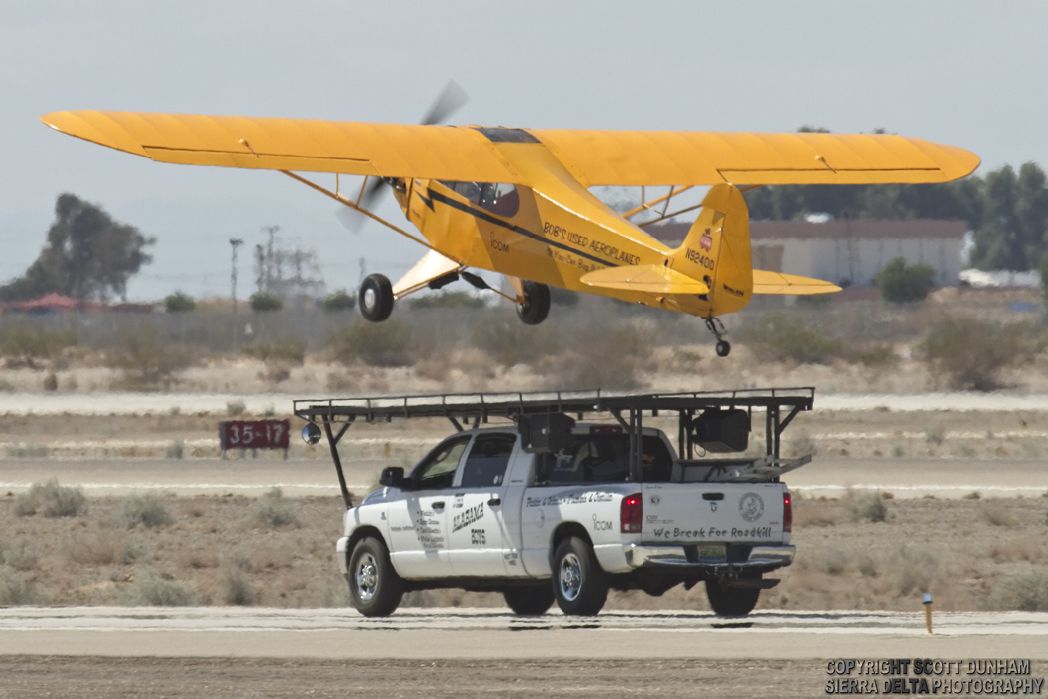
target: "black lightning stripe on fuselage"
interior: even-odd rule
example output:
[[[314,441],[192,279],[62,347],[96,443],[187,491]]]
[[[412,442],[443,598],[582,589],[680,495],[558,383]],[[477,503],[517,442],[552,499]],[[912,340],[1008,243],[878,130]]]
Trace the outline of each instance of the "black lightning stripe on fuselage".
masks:
[[[610,267],[617,264],[602,259],[592,254],[558,241],[554,241],[523,228],[499,219],[484,212],[452,199],[429,188],[427,192],[432,200],[446,204],[486,222],[504,228],[520,235],[579,256],[599,264]]]

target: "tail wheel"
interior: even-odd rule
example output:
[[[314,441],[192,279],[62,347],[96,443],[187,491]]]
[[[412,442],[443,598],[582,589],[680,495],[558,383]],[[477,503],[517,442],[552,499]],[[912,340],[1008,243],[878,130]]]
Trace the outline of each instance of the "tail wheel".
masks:
[[[502,592],[508,606],[517,616],[539,616],[545,614],[554,603],[554,594],[551,586],[547,585],[516,587],[508,588]]]
[[[358,301],[361,314],[367,321],[378,322],[386,320],[392,314],[394,303],[394,298],[391,281],[383,274],[371,274],[364,279],[359,290]]]
[[[348,581],[353,605],[362,615],[369,617],[385,617],[393,613],[399,605],[404,591],[403,581],[392,566],[387,548],[381,540],[373,537],[364,537],[354,546],[349,563]]]
[[[598,614],[606,601],[609,589],[609,583],[607,575],[601,568],[590,545],[585,541],[577,537],[568,537],[557,546],[553,559],[553,591],[559,607],[565,615],[584,616],[593,616]]]
[[[727,580],[711,577],[705,583],[707,596],[711,609],[719,616],[747,616],[756,606],[761,590],[756,587],[733,587],[729,585]]]
[[[517,315],[525,324],[536,325],[545,320],[549,314],[551,303],[550,289],[547,285],[535,282],[526,281],[522,283],[524,300],[517,305]]]

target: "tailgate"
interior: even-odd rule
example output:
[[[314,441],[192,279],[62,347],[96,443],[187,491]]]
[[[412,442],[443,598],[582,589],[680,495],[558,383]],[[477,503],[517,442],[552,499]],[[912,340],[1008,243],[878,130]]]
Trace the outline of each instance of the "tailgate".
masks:
[[[688,543],[711,542],[740,543],[779,543],[783,541],[783,495],[787,487],[781,483],[665,483],[667,484],[643,484],[643,519],[642,540],[656,542]]]

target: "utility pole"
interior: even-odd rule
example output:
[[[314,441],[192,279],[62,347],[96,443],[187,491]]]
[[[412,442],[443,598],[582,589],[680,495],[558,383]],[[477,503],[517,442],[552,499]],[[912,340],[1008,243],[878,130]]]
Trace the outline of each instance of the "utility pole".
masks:
[[[236,314],[238,305],[237,292],[238,268],[238,247],[244,243],[243,239],[239,238],[230,238],[229,240],[232,250],[231,288],[232,301],[233,305],[233,313]]]
[[[275,237],[281,226],[273,225],[268,226],[264,226],[260,229],[269,235],[265,251],[265,269],[264,273],[265,281],[265,291],[272,293],[272,289],[274,272],[273,268],[275,263]]]

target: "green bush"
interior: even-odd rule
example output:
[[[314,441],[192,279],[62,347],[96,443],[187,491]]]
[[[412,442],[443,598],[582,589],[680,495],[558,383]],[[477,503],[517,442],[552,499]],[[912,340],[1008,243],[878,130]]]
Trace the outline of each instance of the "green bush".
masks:
[[[410,326],[400,321],[393,319],[380,323],[358,322],[332,336],[331,340],[334,358],[347,366],[359,361],[371,366],[390,367],[411,365],[414,361],[414,348]]]
[[[257,292],[250,297],[249,301],[251,309],[256,312],[269,312],[278,311],[282,309],[284,305],[282,299],[272,293],[266,292]]]
[[[196,303],[194,299],[181,291],[178,291],[166,297],[164,301],[166,313],[177,313],[190,312],[196,310]]]
[[[336,290],[325,297],[321,302],[321,308],[326,311],[333,312],[337,312],[350,311],[356,308],[357,302],[356,296],[344,290]]]
[[[898,304],[923,301],[935,286],[935,271],[932,267],[922,264],[907,265],[905,259],[897,256],[887,263],[877,276],[876,283],[884,300],[890,303]]]
[[[34,483],[27,492],[23,493],[16,497],[14,507],[17,516],[29,516],[37,514],[52,518],[57,517],[74,517],[83,513],[86,509],[86,499],[82,491],[78,488],[61,486],[56,478],[43,483]]]

